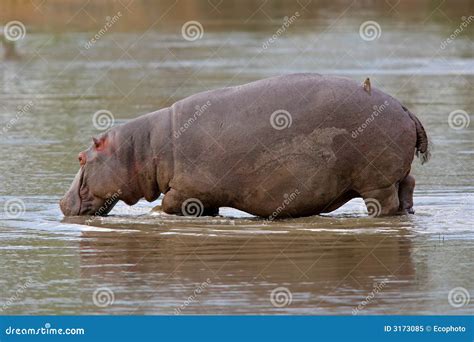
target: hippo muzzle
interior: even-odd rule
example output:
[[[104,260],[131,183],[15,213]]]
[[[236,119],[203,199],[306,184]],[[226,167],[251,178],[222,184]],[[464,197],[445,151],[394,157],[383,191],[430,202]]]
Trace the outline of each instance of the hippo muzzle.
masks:
[[[71,216],[80,215],[81,209],[81,199],[79,195],[79,191],[82,182],[83,172],[82,168],[76,175],[71,186],[64,196],[60,201],[60,208],[65,216]]]
[[[82,166],[78,173],[77,173],[71,186],[64,196],[60,201],[60,206],[62,213],[66,216],[92,215],[99,216],[104,216],[111,210],[117,201],[113,203],[106,203],[106,200],[92,195],[85,181],[85,172]]]

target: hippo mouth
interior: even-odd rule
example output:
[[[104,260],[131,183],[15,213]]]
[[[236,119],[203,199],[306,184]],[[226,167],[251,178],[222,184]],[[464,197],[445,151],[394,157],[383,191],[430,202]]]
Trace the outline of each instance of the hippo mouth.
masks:
[[[79,209],[78,214],[87,215],[91,215],[94,211],[92,207],[93,203],[93,197],[90,196],[90,192],[88,187],[84,179],[85,172],[83,167],[81,167],[80,171],[80,175],[77,192],[79,200]]]
[[[74,180],[70,188],[65,195],[60,201],[60,206],[62,213],[66,216],[78,216],[87,215],[104,216],[108,214],[113,207],[118,201],[118,199],[111,201],[98,197],[93,195],[88,186],[86,181],[85,168],[81,167]]]

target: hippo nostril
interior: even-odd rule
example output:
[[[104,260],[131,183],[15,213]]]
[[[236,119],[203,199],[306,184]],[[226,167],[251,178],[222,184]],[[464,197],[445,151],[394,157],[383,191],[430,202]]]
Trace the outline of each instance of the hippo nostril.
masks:
[[[78,159],[81,166],[83,166],[86,162],[86,157],[84,153],[85,152],[80,152],[78,156]]]

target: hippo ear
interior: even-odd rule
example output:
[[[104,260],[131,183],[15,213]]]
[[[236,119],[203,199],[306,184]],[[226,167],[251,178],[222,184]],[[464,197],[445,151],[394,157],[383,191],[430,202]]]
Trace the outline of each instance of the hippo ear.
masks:
[[[94,146],[97,151],[101,151],[105,148],[106,138],[107,137],[103,137],[97,138],[93,137],[92,139],[94,144]]]
[[[93,142],[95,147],[97,148],[99,147],[101,142],[100,141],[100,140],[94,137],[92,137]]]

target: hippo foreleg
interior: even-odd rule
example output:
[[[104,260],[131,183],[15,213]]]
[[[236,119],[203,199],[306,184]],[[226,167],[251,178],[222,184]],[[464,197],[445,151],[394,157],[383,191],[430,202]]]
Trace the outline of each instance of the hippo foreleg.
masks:
[[[170,214],[182,214],[181,211],[181,206],[185,199],[180,196],[179,197],[179,192],[178,192],[174,189],[170,189],[170,190],[166,192],[162,201],[162,209],[165,213]]]
[[[162,201],[162,209],[165,213],[170,214],[180,215],[187,216],[215,216],[219,215],[219,208],[209,207],[205,206],[199,199],[184,195],[178,191],[174,189],[170,189],[165,195]]]

